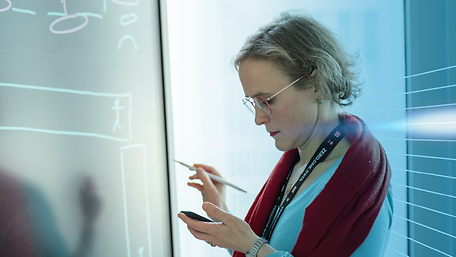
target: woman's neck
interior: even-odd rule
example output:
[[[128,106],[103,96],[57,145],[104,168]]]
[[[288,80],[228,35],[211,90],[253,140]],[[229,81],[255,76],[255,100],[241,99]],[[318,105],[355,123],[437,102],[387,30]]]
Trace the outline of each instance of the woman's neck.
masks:
[[[308,141],[302,146],[298,148],[300,156],[300,160],[299,163],[302,164],[308,163],[309,159],[310,159],[321,144],[329,134],[340,122],[340,117],[341,113],[337,112],[333,112],[333,114],[329,115],[319,116],[316,123],[315,127]]]

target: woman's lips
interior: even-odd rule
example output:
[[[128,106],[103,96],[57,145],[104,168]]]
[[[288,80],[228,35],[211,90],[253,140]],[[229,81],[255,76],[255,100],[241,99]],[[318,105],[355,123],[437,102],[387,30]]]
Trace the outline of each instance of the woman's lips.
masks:
[[[273,137],[280,132],[277,131],[275,132],[270,132],[270,136]]]

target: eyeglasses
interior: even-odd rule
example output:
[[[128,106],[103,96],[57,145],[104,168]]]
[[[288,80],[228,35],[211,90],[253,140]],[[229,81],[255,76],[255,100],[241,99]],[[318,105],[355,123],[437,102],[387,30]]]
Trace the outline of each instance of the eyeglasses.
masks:
[[[255,115],[255,108],[257,107],[264,111],[268,116],[272,114],[272,110],[268,102],[274,97],[293,85],[303,78],[310,74],[312,71],[300,77],[284,88],[278,92],[267,98],[260,96],[251,97],[247,97],[242,100],[244,105]],[[246,103],[250,102],[251,106]]]

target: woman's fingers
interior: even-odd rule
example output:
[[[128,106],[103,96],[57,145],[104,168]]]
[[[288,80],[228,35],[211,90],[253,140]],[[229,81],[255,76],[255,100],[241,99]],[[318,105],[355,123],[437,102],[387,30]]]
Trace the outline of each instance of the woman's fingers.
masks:
[[[222,183],[212,180],[207,173],[210,173],[215,175],[221,177],[219,173],[212,167],[207,165],[199,164],[194,164],[194,168],[195,166],[197,168],[196,173],[189,177],[190,180],[200,179],[203,183],[204,184],[208,182],[206,181],[209,181],[218,188],[225,185],[222,184]],[[200,178],[205,177],[210,178],[208,179],[202,179]],[[199,173],[198,170],[198,169],[200,169]]]
[[[206,190],[213,191],[220,191],[220,186],[223,185],[222,183],[215,181],[212,180],[209,176],[207,172],[202,168],[197,168],[197,171],[196,169],[198,179],[200,179],[204,186]]]
[[[207,226],[211,224],[212,223],[198,221],[189,217],[185,214],[179,213],[178,216],[182,221],[186,223],[189,230],[195,237],[196,238],[203,240],[207,240],[210,236],[206,231],[211,227]]]
[[[201,192],[203,192],[204,188],[204,186],[200,184],[191,182],[186,183],[188,184],[188,186],[195,188]]]
[[[202,185],[198,183],[189,182],[188,185],[197,189],[202,192],[205,186],[210,187],[214,187],[214,183],[207,174],[205,170],[201,168],[197,168],[196,173],[197,171],[197,173],[189,177],[190,180],[194,180],[199,179],[204,184]]]
[[[210,246],[215,246],[224,247],[222,238],[224,237],[217,232],[221,229],[217,228],[220,226],[225,226],[221,223],[203,222],[194,220],[180,213],[178,217],[187,224],[187,227],[189,231],[195,238],[206,241],[208,243],[212,245]]]
[[[191,226],[187,225],[187,227],[191,234],[196,238],[202,240],[208,240],[209,235],[206,233],[201,232],[192,228]]]
[[[188,186],[190,186],[200,191],[203,198],[203,202],[207,201],[211,202],[217,206],[218,206],[224,210],[228,210],[225,202],[226,196],[226,185],[219,182],[215,181],[210,178],[209,174],[220,175],[213,167],[207,165],[199,164],[195,164],[196,170],[196,174],[191,175],[188,179],[193,180],[200,179],[201,183],[188,182]]]
[[[193,174],[193,175],[189,177],[190,180],[199,179],[197,174]]]
[[[208,165],[200,164],[194,164],[193,166],[197,168],[202,168],[206,171],[213,174],[221,177],[220,173],[213,167]]]
[[[258,237],[251,229],[249,225],[244,221],[221,209],[215,205],[209,202],[205,202],[203,205],[203,209],[208,215],[210,217],[214,219],[220,220],[223,226],[217,227],[217,230],[213,230],[209,231],[212,236],[218,238],[226,238],[229,240],[224,240],[224,245],[231,249],[244,252],[248,251],[257,239]]]
[[[205,202],[203,205],[203,210],[207,213],[209,217],[213,216],[222,222],[203,222],[194,220],[182,214],[177,214],[187,225],[189,230],[195,238],[206,241],[208,241],[217,246],[244,252],[248,251],[257,239],[258,238],[250,228],[250,226],[242,220],[219,208],[215,205],[211,203]]]

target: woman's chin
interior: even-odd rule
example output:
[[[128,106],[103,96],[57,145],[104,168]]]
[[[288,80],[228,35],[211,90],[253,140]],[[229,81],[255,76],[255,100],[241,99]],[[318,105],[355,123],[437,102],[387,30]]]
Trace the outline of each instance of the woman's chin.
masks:
[[[291,145],[287,145],[283,143],[285,142],[281,142],[277,140],[276,139],[275,144],[276,148],[280,151],[287,151],[293,149],[289,146]]]

